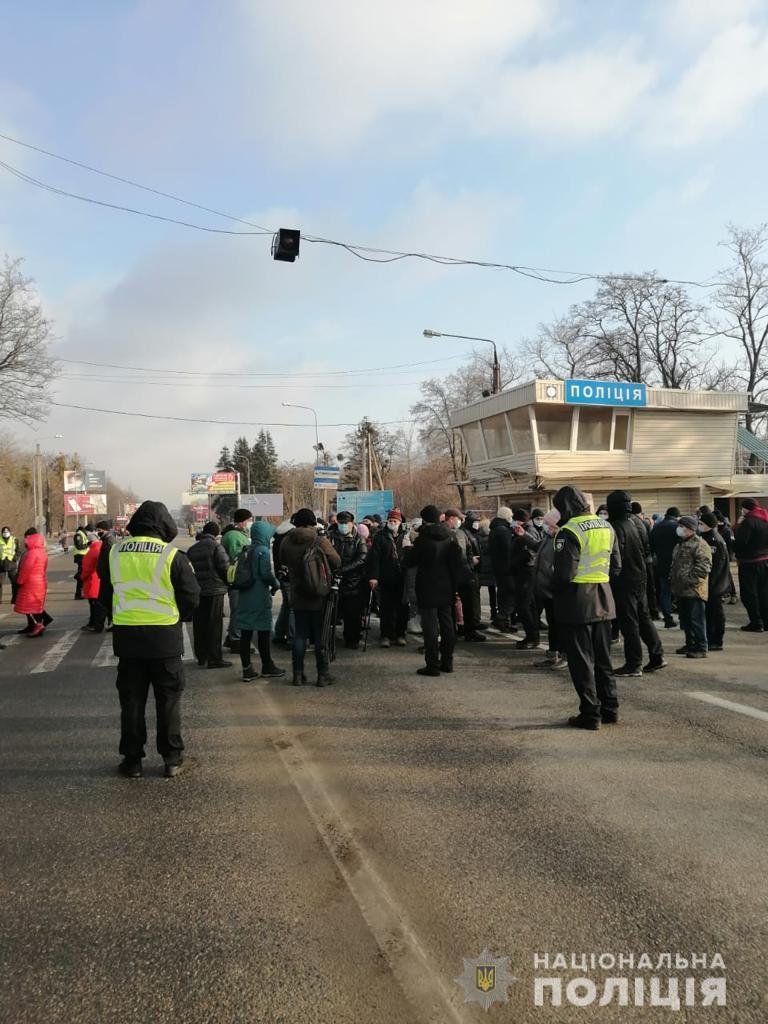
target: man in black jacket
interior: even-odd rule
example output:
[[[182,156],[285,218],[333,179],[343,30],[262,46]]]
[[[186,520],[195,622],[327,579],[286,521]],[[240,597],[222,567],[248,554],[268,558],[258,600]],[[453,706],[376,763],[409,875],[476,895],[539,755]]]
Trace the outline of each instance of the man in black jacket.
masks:
[[[417,670],[419,675],[434,676],[453,671],[453,653],[455,641],[453,618],[453,605],[457,590],[462,554],[453,532],[439,521],[440,513],[435,505],[427,505],[421,512],[422,525],[412,547],[406,550],[406,564],[416,568],[415,587],[422,625],[424,642],[425,666]]]
[[[193,640],[195,656],[199,666],[211,669],[230,667],[233,663],[222,658],[222,642],[224,598],[227,593],[227,571],[229,567],[229,557],[219,541],[220,528],[216,522],[208,522],[204,526],[199,540],[188,549],[188,556],[194,570],[201,592],[200,600],[193,617]]]
[[[398,507],[388,512],[385,526],[375,533],[369,554],[367,574],[370,588],[378,591],[379,600],[381,647],[389,648],[393,642],[398,646],[406,646],[406,632],[408,620],[408,606],[404,600],[403,544],[406,534],[402,521],[402,513]]]
[[[626,491],[616,490],[607,495],[609,521],[615,532],[621,557],[621,569],[610,579],[616,606],[617,621],[624,639],[625,664],[613,673],[617,676],[640,677],[644,671],[656,671],[666,666],[661,642],[650,615],[647,594],[648,564],[651,558],[647,527],[631,509],[630,495]],[[648,649],[649,659],[643,670],[641,639]]]
[[[95,530],[101,542],[101,548],[98,555],[96,571],[100,582],[99,597],[92,609],[92,622],[100,632],[104,627],[106,621],[106,630],[111,632],[111,607],[112,601],[111,586],[109,576],[109,553],[116,540],[111,524],[108,520],[101,520],[95,524]]]
[[[524,637],[516,643],[516,649],[529,650],[538,648],[540,639],[539,615],[533,592],[533,577],[536,551],[541,543],[541,538],[537,530],[529,525],[529,520],[526,512],[520,508],[513,513],[511,555],[510,566],[515,585],[514,594],[515,607],[525,632]]]
[[[656,523],[650,534],[650,549],[656,560],[656,571],[659,582],[659,607],[664,619],[665,628],[673,628],[677,625],[672,614],[672,595],[669,581],[674,550],[680,539],[677,534],[678,521],[680,517],[680,510],[675,507],[669,507],[666,512],[664,519]]]
[[[498,509],[496,517],[491,521],[489,529],[489,553],[491,564],[497,587],[498,614],[493,624],[499,629],[505,632],[516,632],[511,623],[511,615],[514,609],[514,578],[511,573],[512,545],[514,537],[511,527],[513,514],[510,508],[503,506]]]
[[[725,628],[724,598],[730,593],[731,582],[730,560],[726,542],[719,532],[717,516],[709,510],[700,515],[699,533],[712,549],[712,567],[709,577],[709,586],[706,607],[706,626],[708,651],[723,651]]]
[[[480,608],[478,570],[480,557],[479,546],[471,528],[464,528],[466,520],[458,509],[449,509],[445,512],[444,523],[451,530],[461,552],[459,563],[459,575],[457,581],[457,591],[461,604],[463,624],[455,630],[463,635],[467,642],[485,642],[485,636],[477,630],[480,623]]]
[[[356,532],[353,514],[345,509],[337,514],[336,527],[328,530],[328,537],[341,559],[341,583],[339,595],[339,610],[343,625],[345,648],[358,649],[362,631],[363,612],[365,599],[362,589],[366,572],[366,563],[368,552],[365,540]]]
[[[157,748],[164,760],[166,778],[173,778],[184,769],[180,703],[184,686],[182,621],[190,621],[199,601],[200,589],[187,556],[169,543],[176,537],[178,530],[165,505],[159,502],[144,501],[128,523],[130,536],[113,546],[110,556],[110,579],[112,591],[113,651],[118,660],[117,685],[121,708],[120,773],[129,778],[141,778],[146,736],[145,708],[150,684],[154,690],[157,718]]]
[[[748,632],[761,632],[768,629],[768,511],[757,504],[754,498],[745,498],[742,502],[742,513],[743,517],[736,527],[734,547],[737,560],[741,598],[749,617],[749,621],[741,630]]]

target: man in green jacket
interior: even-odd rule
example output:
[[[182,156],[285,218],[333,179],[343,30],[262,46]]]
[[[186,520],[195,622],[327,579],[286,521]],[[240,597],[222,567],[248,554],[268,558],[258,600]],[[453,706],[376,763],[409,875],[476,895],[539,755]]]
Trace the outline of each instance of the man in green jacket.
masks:
[[[241,550],[250,545],[251,541],[250,529],[253,524],[253,516],[249,510],[242,508],[236,510],[233,516],[233,526],[224,530],[221,539],[221,544],[227,554],[231,565],[235,563]],[[240,649],[240,632],[236,627],[236,617],[239,592],[230,586],[228,589],[230,613],[226,643],[231,651],[238,653]]]

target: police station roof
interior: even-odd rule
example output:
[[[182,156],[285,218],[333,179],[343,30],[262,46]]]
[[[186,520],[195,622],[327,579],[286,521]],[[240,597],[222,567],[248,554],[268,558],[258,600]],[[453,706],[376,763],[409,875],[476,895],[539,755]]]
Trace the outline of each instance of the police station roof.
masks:
[[[620,408],[712,412],[748,412],[748,396],[746,392],[728,391],[668,389],[650,387],[644,384],[599,380],[580,380],[535,379],[452,411],[451,424],[458,427],[474,421],[533,404],[572,405],[593,404]]]

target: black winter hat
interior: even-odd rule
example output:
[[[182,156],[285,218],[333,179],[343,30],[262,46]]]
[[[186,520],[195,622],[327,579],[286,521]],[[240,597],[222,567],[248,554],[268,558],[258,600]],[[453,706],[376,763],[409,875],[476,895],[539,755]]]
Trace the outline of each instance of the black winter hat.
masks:
[[[543,509],[538,508],[534,508],[531,513],[531,519],[539,518],[543,518],[545,514]]]
[[[665,514],[665,518],[679,518],[681,514],[679,509],[674,506],[668,508]]]
[[[440,520],[440,510],[434,505],[427,505],[420,511],[420,517],[425,524],[437,524]]]
[[[354,514],[348,510],[342,510],[337,513],[337,523],[350,523],[354,521]]]
[[[312,510],[307,508],[304,508],[297,510],[291,518],[293,525],[298,528],[316,526],[317,522],[316,516]]]
[[[218,524],[214,522],[210,521],[205,524],[203,528],[202,533],[215,537],[218,537],[220,533],[220,529]]]
[[[513,512],[513,520],[523,523],[527,522],[529,517],[526,511],[522,509],[518,509]]]
[[[100,529],[109,531],[112,527],[111,521],[107,520],[99,520],[95,525],[95,529],[98,530]]]
[[[710,527],[714,528],[718,525],[718,521],[717,517],[714,513],[710,511],[706,511],[701,514],[700,518],[701,522]]]
[[[247,509],[241,508],[234,511],[233,520],[236,523],[243,523],[253,518],[253,514]]]
[[[623,512],[628,513],[632,511],[631,495],[626,491],[622,490],[614,490],[607,496],[606,505],[609,515],[616,515]]]

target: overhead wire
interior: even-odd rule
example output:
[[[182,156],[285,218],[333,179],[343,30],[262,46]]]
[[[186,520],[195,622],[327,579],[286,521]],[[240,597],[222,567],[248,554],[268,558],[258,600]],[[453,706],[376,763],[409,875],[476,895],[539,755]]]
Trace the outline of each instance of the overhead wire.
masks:
[[[322,244],[340,248],[364,261],[378,263],[391,263],[406,259],[419,259],[447,266],[474,266],[479,268],[505,270],[545,284],[572,285],[590,281],[647,281],[647,275],[615,274],[563,270],[439,255],[413,251],[400,251],[360,245],[305,233],[301,237],[310,244]],[[96,199],[56,187],[33,177],[1,160],[0,167],[23,181],[60,196],[72,198],[87,203],[215,234],[234,235],[274,235],[275,231],[240,218],[156,189],[19,140],[0,132],[1,139],[114,180],[233,221],[250,225],[258,229],[254,231],[237,231],[210,227]],[[659,276],[651,279],[661,284],[676,284],[701,288],[717,287],[721,282],[715,280],[697,281]]]
[[[81,360],[55,356],[57,362],[96,367],[100,369],[106,368],[158,374],[171,374],[198,377],[234,377],[239,378],[254,377],[277,378],[282,379],[291,378],[362,375],[378,372],[389,372],[397,370],[408,372],[415,367],[442,364],[449,360],[464,358],[462,353],[444,355],[439,359],[357,369],[345,369],[322,371],[202,371],[182,370],[173,368],[136,366],[109,363],[91,360]]]

